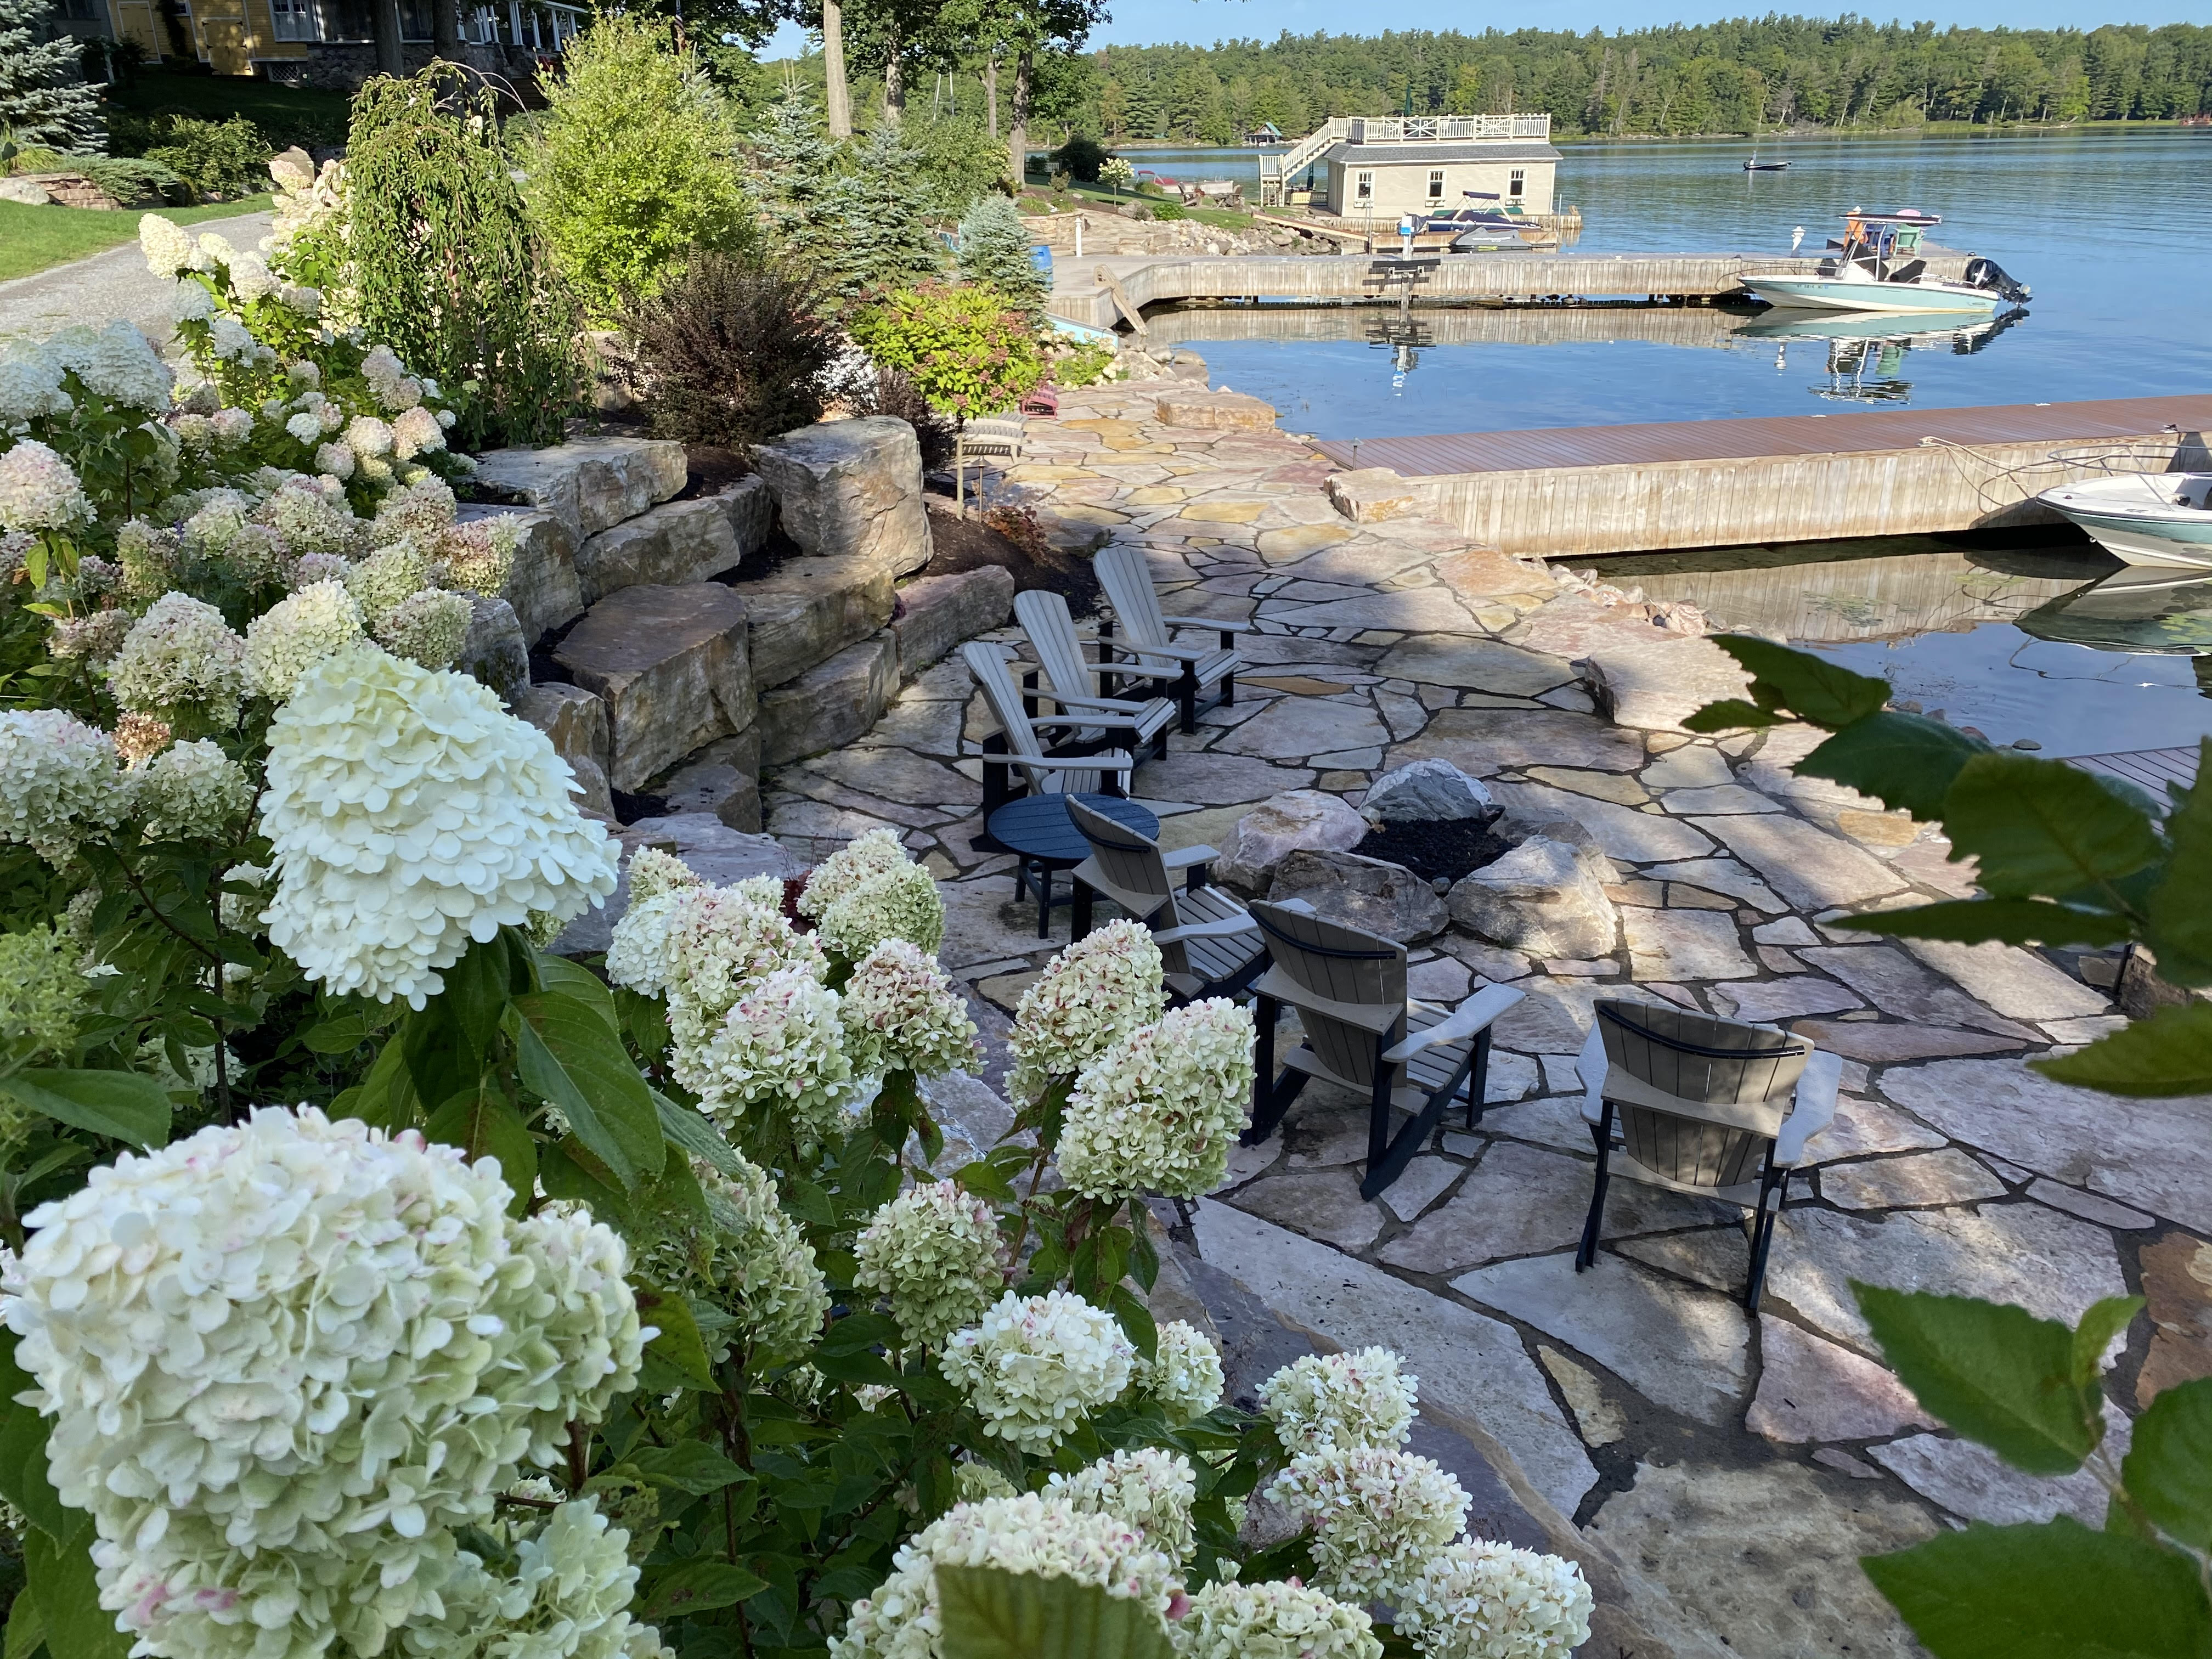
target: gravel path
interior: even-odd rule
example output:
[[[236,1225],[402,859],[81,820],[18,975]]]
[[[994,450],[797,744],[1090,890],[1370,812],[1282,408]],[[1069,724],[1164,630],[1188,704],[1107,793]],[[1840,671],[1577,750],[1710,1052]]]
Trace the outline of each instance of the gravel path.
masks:
[[[18,336],[40,337],[76,322],[100,323],[122,317],[137,325],[159,344],[167,342],[172,329],[171,286],[149,272],[136,240],[104,252],[0,284],[0,339]],[[202,222],[187,228],[195,237],[212,231],[235,244],[251,247],[269,233],[273,216],[265,211]]]

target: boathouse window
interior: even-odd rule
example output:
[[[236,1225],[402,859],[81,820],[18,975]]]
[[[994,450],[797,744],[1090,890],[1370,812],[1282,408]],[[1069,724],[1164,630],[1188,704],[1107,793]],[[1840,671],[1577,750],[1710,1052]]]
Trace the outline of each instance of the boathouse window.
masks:
[[[1428,175],[1427,197],[1431,201],[1442,200],[1444,197],[1445,174],[1443,169],[1431,170]]]
[[[1361,201],[1370,201],[1373,198],[1374,173],[1369,171],[1363,171],[1356,173],[1355,199]]]
[[[270,0],[274,36],[279,40],[295,41],[312,41],[317,37],[310,0]]]
[[[1515,198],[1522,198],[1525,193],[1526,179],[1525,169],[1516,168],[1510,171],[1509,186],[1509,197]]]

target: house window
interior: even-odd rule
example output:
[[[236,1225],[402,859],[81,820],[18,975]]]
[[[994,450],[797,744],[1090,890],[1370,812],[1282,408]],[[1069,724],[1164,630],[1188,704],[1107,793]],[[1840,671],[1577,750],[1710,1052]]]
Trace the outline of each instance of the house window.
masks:
[[[1427,197],[1430,201],[1439,201],[1443,198],[1445,189],[1445,174],[1443,169],[1433,169],[1428,173]]]
[[[310,41],[316,39],[317,33],[311,0],[270,0],[272,23],[276,39],[287,41]]]
[[[1370,171],[1361,171],[1356,174],[1355,199],[1361,202],[1371,202],[1374,195],[1374,173]]]
[[[1519,198],[1524,196],[1526,182],[1525,170],[1516,168],[1510,171],[1508,194],[1510,198]]]

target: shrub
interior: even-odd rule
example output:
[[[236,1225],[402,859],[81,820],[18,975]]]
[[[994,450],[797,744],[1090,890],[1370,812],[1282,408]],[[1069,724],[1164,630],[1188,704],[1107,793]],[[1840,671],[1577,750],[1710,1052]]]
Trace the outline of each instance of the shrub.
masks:
[[[893,293],[879,304],[861,313],[853,324],[854,337],[878,365],[907,373],[933,407],[968,418],[1012,407],[1042,380],[1045,363],[1033,319],[993,288],[927,284]]]
[[[184,202],[190,199],[191,185],[171,167],[151,157],[70,156],[63,163],[79,171],[125,207],[155,201]]]
[[[733,165],[736,136],[722,99],[690,53],[668,50],[661,25],[640,18],[604,13],[562,55],[561,74],[546,87],[550,106],[528,150],[527,199],[557,265],[595,320],[610,320],[632,301],[653,297],[696,250],[736,251],[753,240],[752,209]]]
[[[907,422],[915,431],[925,471],[936,471],[950,465],[954,459],[957,424],[933,408],[911,376],[901,370],[878,368],[865,398],[868,413],[892,416]]]
[[[100,92],[82,79],[78,44],[70,35],[52,33],[50,0],[0,0],[0,136],[23,144],[44,144],[88,150],[103,147]]]
[[[1037,268],[1032,255],[1032,236],[1012,201],[995,196],[981,199],[960,223],[957,264],[960,276],[968,281],[990,286],[1032,311],[1041,313],[1049,288],[1048,279]]]
[[[1110,151],[1098,141],[1086,136],[1074,135],[1051,153],[1048,158],[1055,169],[1068,173],[1077,180],[1086,183],[1095,183],[1099,179],[1101,169],[1110,158]]]
[[[699,254],[657,296],[636,307],[628,319],[646,380],[655,433],[689,442],[722,444],[738,449],[821,418],[823,376],[838,356],[839,343],[823,313],[824,298],[813,282],[791,267],[715,252]]]
[[[151,142],[143,151],[143,159],[167,167],[199,195],[206,197],[236,197],[261,186],[273,149],[257,125],[240,117],[216,122],[181,116],[160,116],[150,124]]]
[[[1063,387],[1074,388],[1092,385],[1107,379],[1117,358],[1112,346],[1087,341],[1075,346],[1054,360],[1049,368],[1054,382]]]
[[[1152,204],[1152,217],[1158,221],[1172,221],[1189,218],[1188,210],[1179,202],[1169,200],[1162,200]]]
[[[948,220],[959,220],[980,202],[996,193],[1006,171],[1007,152],[1004,140],[995,139],[980,124],[964,119],[917,120],[909,116],[900,136],[920,156],[919,184],[934,212]]]

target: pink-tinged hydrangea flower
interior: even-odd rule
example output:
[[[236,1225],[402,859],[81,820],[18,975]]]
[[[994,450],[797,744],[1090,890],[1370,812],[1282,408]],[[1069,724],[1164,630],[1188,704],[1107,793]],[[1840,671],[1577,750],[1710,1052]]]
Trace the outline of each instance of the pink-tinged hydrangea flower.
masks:
[[[855,838],[810,872],[796,906],[800,915],[818,921],[833,903],[871,879],[907,866],[911,861],[893,831],[877,829]]]
[[[451,667],[465,642],[473,612],[468,599],[462,595],[427,587],[413,593],[384,613],[374,627],[375,636],[390,652],[430,669]]]
[[[1127,1523],[1112,1516],[1081,1512],[1043,1495],[1023,1494],[961,1504],[899,1547],[890,1577],[871,1595],[854,1604],[845,1632],[830,1644],[830,1659],[960,1659],[941,1646],[937,1566],[987,1566],[1019,1574],[1070,1579],[1148,1607],[1160,1620],[1163,1634],[1186,1605],[1175,1563]]]
[[[1163,959],[1147,929],[1139,922],[1119,920],[1099,928],[1060,953],[1020,999],[1010,1044],[1015,1063],[1009,1079],[1009,1096],[1018,1104],[1039,1100],[1054,1077],[1073,1077],[1123,1036],[1160,1018],[1164,1005]]]
[[[856,1071],[866,1075],[902,1070],[927,1079],[979,1063],[975,1024],[967,1016],[965,1005],[933,958],[903,939],[887,939],[860,961],[842,992],[840,1012]]]
[[[309,669],[271,726],[262,827],[274,844],[279,885],[266,916],[271,940],[334,992],[406,999],[417,1008],[443,987],[441,970],[504,926],[524,926],[536,911],[568,920],[614,890],[617,861],[604,828],[578,813],[570,791],[574,778],[544,733],[503,711],[494,694],[465,674],[428,671],[368,646],[349,646]]]
[[[1291,1455],[1331,1449],[1394,1449],[1407,1443],[1416,1409],[1419,1378],[1402,1370],[1399,1356],[1389,1349],[1372,1346],[1360,1351],[1306,1356],[1279,1370],[1261,1385],[1258,1394],[1261,1412],[1273,1422],[1279,1442]]]
[[[988,1435],[1005,1439],[1034,1454],[1049,1454],[1088,1413],[1119,1398],[1128,1386],[1134,1350],[1112,1315],[1070,1293],[1057,1291],[1024,1299],[1009,1291],[973,1327],[958,1331],[945,1343],[939,1364],[948,1380],[966,1390]]]
[[[251,440],[256,419],[251,411],[234,407],[224,407],[217,410],[209,417],[216,441],[225,448],[235,447]],[[219,318],[216,320],[219,325],[230,319]]]
[[[389,492],[380,502],[368,530],[373,544],[381,547],[408,539],[425,548],[438,546],[455,521],[458,507],[453,491],[442,479],[430,474]]]
[[[700,888],[684,890],[670,918],[666,939],[666,963],[661,979],[667,989],[669,1018],[674,1045],[673,1065],[679,1082],[696,1090],[686,1074],[704,1076],[690,1068],[703,1062],[704,1052],[726,1013],[748,988],[781,969],[798,968],[819,979],[826,973],[827,961],[812,937],[795,931],[765,895],[740,884],[733,888]]]
[[[358,416],[349,421],[345,429],[345,440],[358,457],[384,458],[391,453],[393,441],[392,428],[381,420],[373,416]]]
[[[823,984],[809,966],[776,971],[749,985],[722,1018],[704,1046],[679,1051],[673,1067],[679,1081],[699,1094],[701,1109],[730,1129],[738,1128],[754,1114],[805,1146],[828,1139],[837,1128],[842,1097],[852,1077],[837,1012],[838,996]]]
[[[1169,1321],[1158,1326],[1155,1357],[1148,1360],[1139,1353],[1133,1363],[1133,1384],[1139,1392],[1148,1394],[1159,1404],[1170,1425],[1180,1427],[1209,1413],[1221,1403],[1226,1380],[1218,1350],[1210,1338],[1183,1321]]]
[[[407,1626],[396,1634],[402,1659],[675,1659],[652,1626],[636,1623],[630,1611],[638,1571],[629,1558],[630,1534],[599,1512],[595,1497],[562,1502],[549,1512],[504,1507],[484,1532],[508,1547],[514,1559],[510,1577],[503,1563],[495,1574],[471,1551],[459,1552],[453,1570],[438,1589],[444,1616]],[[520,1489],[539,1486],[557,1498],[557,1490],[541,1481],[517,1483]]]
[[[904,939],[933,957],[942,942],[945,923],[944,906],[933,876],[921,866],[903,862],[896,867],[867,879],[837,898],[823,914],[817,930],[824,948],[848,962],[858,962],[886,939]]]
[[[938,1348],[952,1332],[978,1323],[1004,1291],[1008,1255],[990,1206],[948,1181],[917,1185],[878,1208],[857,1241],[855,1283],[887,1298],[890,1313],[908,1342]]]
[[[418,404],[398,415],[392,423],[394,458],[405,460],[424,453],[440,451],[445,447],[445,432],[433,411]]]
[[[1393,1449],[1336,1449],[1299,1455],[1268,1488],[1274,1499],[1315,1527],[1313,1549],[1316,1582],[1332,1594],[1357,1604],[1394,1598],[1418,1576],[1433,1556],[1460,1535],[1470,1500],[1456,1480],[1431,1460]]]
[[[1588,1638],[1595,1598],[1577,1563],[1486,1539],[1458,1541],[1438,1552],[1398,1591],[1396,1629],[1409,1638],[1424,1659],[1567,1659]]]
[[[231,630],[217,608],[173,591],[159,599],[127,635],[111,668],[110,688],[121,708],[174,720],[178,711],[194,711],[217,729],[235,726],[246,686],[246,641]]]
[[[1058,1153],[1060,1171],[1071,1186],[1090,1196],[1117,1200],[1146,1193],[1190,1199],[1210,1191],[1224,1179],[1229,1152],[1249,1121],[1254,1080],[1254,1024],[1250,1013],[1224,999],[1212,999],[1180,1008],[1123,1037],[1082,1072],[1069,1100]]]
[[[520,541],[519,520],[512,514],[500,514],[452,526],[442,536],[439,560],[447,585],[489,597],[501,596],[511,573]]]
[[[91,521],[94,513],[76,474],[59,454],[42,442],[25,438],[0,456],[0,529],[29,532],[66,529]]]
[[[1176,1631],[1180,1659],[1382,1659],[1383,1650],[1367,1611],[1338,1601],[1321,1590],[1283,1581],[1228,1582],[1209,1583],[1191,1596],[1188,1610]]]
[[[318,473],[343,481],[350,478],[356,469],[356,456],[352,446],[343,441],[325,442],[319,446],[314,455],[313,464]]]
[[[1196,1499],[1194,1470],[1182,1454],[1155,1447],[1119,1451],[1072,1474],[1053,1474],[1046,1494],[1079,1511],[1111,1516],[1138,1529],[1149,1541],[1178,1564],[1187,1559],[1196,1547],[1192,1510]]]
[[[644,1261],[654,1283],[690,1291],[714,1303],[736,1322],[722,1334],[718,1361],[741,1342],[757,1364],[793,1358],[812,1345],[832,1303],[815,1254],[795,1220],[781,1206],[773,1178],[752,1163],[732,1152],[736,1170],[726,1176],[700,1158],[690,1163],[707,1207],[704,1218],[682,1219]]]

